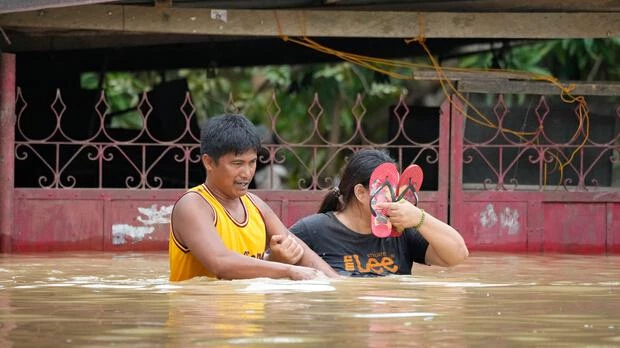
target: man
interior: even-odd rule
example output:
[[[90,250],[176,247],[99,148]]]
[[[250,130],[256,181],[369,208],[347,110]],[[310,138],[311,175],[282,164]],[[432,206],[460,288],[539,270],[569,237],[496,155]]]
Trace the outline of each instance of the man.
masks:
[[[288,231],[270,207],[258,197],[248,192],[248,187],[256,170],[257,154],[261,145],[253,124],[242,115],[222,115],[208,120],[201,129],[201,159],[207,173],[205,183],[189,190],[176,203],[172,211],[169,249],[170,281],[179,281],[198,276],[208,276],[223,279],[237,279],[261,277],[280,278],[289,278],[294,280],[311,279],[325,275],[336,277],[337,273],[304,243]],[[268,260],[263,258],[268,241],[271,251]]]

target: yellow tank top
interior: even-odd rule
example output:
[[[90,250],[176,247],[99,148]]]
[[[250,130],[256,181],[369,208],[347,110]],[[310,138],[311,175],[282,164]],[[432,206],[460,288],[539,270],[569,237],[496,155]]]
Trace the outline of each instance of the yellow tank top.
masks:
[[[186,193],[195,192],[201,195],[212,208],[215,214],[214,224],[220,237],[227,248],[240,254],[262,259],[265,251],[266,243],[266,229],[261,213],[249,196],[244,194],[240,199],[245,211],[245,221],[239,223],[233,219],[228,212],[211,193],[204,184],[189,189]],[[214,277],[214,275],[208,272],[188,248],[184,246],[175,239],[171,222],[170,226],[169,253],[170,281],[177,281],[185,280],[198,276]]]

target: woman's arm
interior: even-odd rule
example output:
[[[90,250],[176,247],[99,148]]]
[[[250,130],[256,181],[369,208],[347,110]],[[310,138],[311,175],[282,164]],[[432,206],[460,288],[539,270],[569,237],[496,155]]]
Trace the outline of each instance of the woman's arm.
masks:
[[[460,234],[454,228],[405,200],[393,203],[381,203],[376,206],[380,209],[387,209],[387,213],[393,226],[400,228],[416,228],[423,237],[428,241],[429,245],[426,254],[426,264],[437,265],[447,267],[456,265],[462,262],[468,257],[469,253],[464,240]]]

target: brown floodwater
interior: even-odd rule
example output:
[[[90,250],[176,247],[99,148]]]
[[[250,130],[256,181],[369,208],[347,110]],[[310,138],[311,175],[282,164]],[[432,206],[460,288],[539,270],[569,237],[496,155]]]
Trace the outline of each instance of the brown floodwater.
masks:
[[[416,265],[413,276],[392,276],[383,278],[301,281],[261,279],[234,281],[216,281],[203,278],[177,283],[168,282],[167,253],[126,254],[56,254],[0,255],[0,347],[88,346],[181,347],[192,345],[227,347],[250,346],[384,347],[407,346],[445,346],[454,347],[487,346],[515,347],[524,346],[578,346],[601,347],[620,346],[620,256],[556,255],[473,253],[465,264],[449,269]]]

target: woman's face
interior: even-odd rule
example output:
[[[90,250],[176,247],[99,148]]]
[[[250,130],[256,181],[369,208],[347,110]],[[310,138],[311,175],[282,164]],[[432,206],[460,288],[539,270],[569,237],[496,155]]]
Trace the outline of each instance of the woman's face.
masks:
[[[355,200],[358,207],[363,218],[368,218],[370,221],[370,193],[368,188],[361,184],[357,184],[354,189]]]

